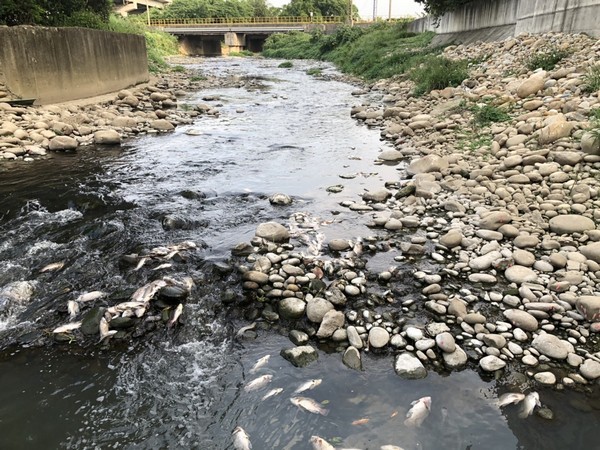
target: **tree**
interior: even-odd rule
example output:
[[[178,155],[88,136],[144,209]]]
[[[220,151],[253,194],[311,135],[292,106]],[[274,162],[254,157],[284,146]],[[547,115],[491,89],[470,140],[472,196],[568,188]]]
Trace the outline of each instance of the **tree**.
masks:
[[[31,25],[39,23],[42,19],[45,11],[37,0],[2,0],[0,3],[0,24],[12,26],[26,24]]]
[[[25,24],[32,25],[61,26],[68,22],[70,18],[80,14],[85,13],[96,15],[100,21],[107,21],[111,10],[112,4],[109,0],[0,0],[0,24],[13,25],[20,25]]]
[[[425,11],[429,14],[435,17],[439,17],[443,15],[447,12],[452,11],[465,4],[473,2],[475,0],[414,0],[418,3],[424,4]],[[481,1],[490,1],[488,0],[478,0]]]
[[[175,0],[162,11],[153,11],[153,16],[159,18],[185,18],[238,17],[250,17],[254,15],[255,5],[260,2],[251,2],[247,0]]]
[[[310,16],[312,11],[314,16],[348,16],[348,0],[291,0],[290,4],[283,6],[281,14],[285,16]],[[353,11],[356,9],[353,5]]]

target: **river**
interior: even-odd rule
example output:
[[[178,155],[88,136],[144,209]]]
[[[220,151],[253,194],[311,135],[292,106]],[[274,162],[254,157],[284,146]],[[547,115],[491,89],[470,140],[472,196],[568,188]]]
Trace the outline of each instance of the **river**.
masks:
[[[232,449],[231,431],[239,424],[249,433],[254,449],[310,449],[309,438],[316,434],[339,446],[375,450],[388,443],[407,449],[539,449],[596,448],[600,403],[598,389],[583,393],[538,388],[542,403],[553,411],[555,419],[517,418],[518,407],[497,408],[497,396],[519,384],[523,376],[514,372],[497,381],[470,369],[450,374],[431,371],[425,380],[407,381],[394,374],[392,354],[364,354],[364,372],[351,371],[342,364],[340,354],[320,350],[318,362],[299,370],[278,355],[291,342],[276,330],[259,330],[257,340],[235,340],[235,331],[249,323],[238,309],[224,306],[220,298],[228,288],[240,293],[237,277],[224,270],[234,244],[250,241],[258,224],[272,220],[285,223],[292,212],[302,211],[333,223],[324,230],[327,239],[373,234],[357,214],[339,206],[343,200],[356,200],[360,193],[398,178],[397,166],[372,164],[380,150],[389,145],[380,140],[378,130],[359,125],[349,116],[350,107],[360,101],[350,94],[355,88],[342,82],[321,80],[304,73],[316,63],[295,63],[292,69],[277,68],[279,61],[219,57],[201,62],[204,72],[261,78],[264,87],[251,90],[224,88],[190,94],[184,101],[193,106],[207,96],[218,98],[220,117],[204,117],[167,135],[139,137],[117,150],[90,148],[26,164],[13,164],[0,174],[0,286],[19,280],[36,280],[33,303],[0,320],[0,448],[67,449],[117,448],[146,449],[167,448]],[[157,277],[149,268],[135,272],[119,263],[121,256],[141,249],[186,240],[197,242],[200,250],[168,271],[168,275],[191,275],[198,285],[184,308],[185,325],[128,342],[114,342],[109,346],[67,344],[37,345],[55,325],[56,315],[66,313],[66,301],[82,291],[103,290],[115,298]],[[289,402],[291,389],[314,377],[324,381],[307,395],[323,403],[331,412],[326,416],[308,414]],[[244,392],[243,385],[255,376],[248,372],[257,359],[268,354],[272,357],[262,372],[274,376],[269,388],[284,387],[284,393],[261,402],[265,391]],[[424,396],[432,396],[432,411],[421,428],[407,428],[402,423],[412,401]],[[271,206],[267,197],[279,191],[294,197],[290,207]],[[375,270],[396,264],[391,253],[378,256],[370,263]],[[183,218],[188,226],[173,230],[162,226],[166,216]],[[39,273],[40,267],[59,260],[66,263],[61,272]],[[338,184],[344,184],[343,192],[331,195],[326,188]],[[333,73],[332,67],[321,65],[324,75]]]

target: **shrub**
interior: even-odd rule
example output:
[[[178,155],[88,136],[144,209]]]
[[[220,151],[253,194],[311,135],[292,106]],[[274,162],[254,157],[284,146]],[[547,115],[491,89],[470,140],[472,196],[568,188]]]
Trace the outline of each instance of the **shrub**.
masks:
[[[506,111],[502,109],[492,105],[486,104],[487,105],[480,106],[478,105],[473,108],[474,122],[479,125],[484,126],[490,124],[490,123],[503,122],[510,120],[510,117]]]
[[[322,70],[319,68],[311,68],[306,71],[306,74],[313,76],[319,76],[322,74]]]
[[[596,92],[600,90],[600,64],[596,64],[589,69],[583,78],[584,83],[583,88],[584,91],[590,93]]]
[[[293,63],[290,61],[285,61],[278,65],[279,68],[289,68],[293,67]]]
[[[529,70],[535,70],[540,68],[547,71],[552,70],[556,64],[569,55],[569,52],[565,50],[552,49],[547,51],[538,53],[534,55],[528,60],[526,65]]]
[[[442,89],[448,87],[454,87],[460,85],[464,79],[468,77],[467,66],[467,61],[460,60],[456,61],[450,60],[446,58],[437,56],[427,56],[419,66],[414,68],[410,73],[410,77],[416,84],[415,95],[421,95],[437,89]]]
[[[180,65],[174,65],[176,66],[172,66],[171,69],[172,72],[182,73],[186,71],[186,69],[184,66]]]

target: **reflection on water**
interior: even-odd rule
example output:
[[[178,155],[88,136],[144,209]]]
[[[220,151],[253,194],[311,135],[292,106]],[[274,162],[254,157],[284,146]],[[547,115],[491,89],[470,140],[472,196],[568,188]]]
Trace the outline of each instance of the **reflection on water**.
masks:
[[[365,354],[365,372],[354,372],[342,365],[340,354],[320,352],[319,360],[305,369],[296,369],[279,356],[280,349],[291,345],[286,337],[260,330],[257,341],[237,342],[234,331],[246,322],[230,323],[219,298],[233,281],[214,276],[210,263],[227,259],[233,244],[250,239],[258,222],[287,219],[294,211],[306,211],[332,224],[321,229],[329,238],[369,235],[373,232],[338,204],[345,200],[356,200],[362,191],[398,178],[394,165],[371,166],[380,148],[379,133],[357,125],[349,116],[351,86],[315,80],[304,73],[311,63],[296,63],[297,70],[278,69],[275,61],[213,59],[205,62],[203,69],[219,73],[260,74],[268,88],[249,91],[241,89],[216,89],[207,94],[219,97],[220,118],[201,118],[192,126],[179,128],[172,134],[130,141],[120,152],[90,148],[72,155],[57,154],[48,160],[5,166],[0,187],[0,285],[26,279],[36,283],[34,298],[0,335],[4,351],[0,356],[0,448],[175,448],[230,449],[232,430],[239,425],[249,433],[255,449],[308,449],[310,436],[319,435],[338,446],[376,450],[386,443],[409,449],[531,449],[594,448],[600,405],[597,390],[586,394],[539,389],[541,401],[555,413],[552,422],[536,416],[518,420],[516,407],[496,408],[497,395],[510,389],[469,370],[445,376],[431,372],[425,380],[405,381],[394,375],[392,356]],[[66,317],[66,300],[84,291],[105,290],[115,299],[156,277],[148,268],[135,272],[119,267],[119,256],[139,249],[189,239],[202,246],[189,260],[176,265],[169,274],[191,274],[199,284],[184,308],[185,326],[126,343],[114,343],[110,350],[65,344],[38,349],[6,347],[14,341],[29,347],[55,326],[56,314]],[[312,377],[324,379],[318,387],[301,394],[319,401],[331,412],[326,416],[309,414],[289,402],[292,390]],[[431,395],[433,408],[421,428],[408,428],[402,423],[412,401]],[[262,373],[274,375],[267,389],[246,393],[242,385]],[[272,207],[266,198],[277,191],[294,196],[294,205],[283,208]],[[371,270],[381,270],[393,262],[394,252],[380,253],[368,263]],[[256,375],[248,374],[256,359],[270,353],[270,363]],[[40,274],[40,267],[57,260],[66,262],[61,272]],[[188,226],[172,229],[164,227],[165,216],[183,218]],[[282,394],[261,402],[262,396],[272,388],[283,388]],[[330,195],[326,187],[343,183],[343,192]],[[198,93],[185,100],[192,105],[208,93]],[[339,178],[340,174],[357,174],[352,178]],[[192,128],[200,133],[186,134]]]

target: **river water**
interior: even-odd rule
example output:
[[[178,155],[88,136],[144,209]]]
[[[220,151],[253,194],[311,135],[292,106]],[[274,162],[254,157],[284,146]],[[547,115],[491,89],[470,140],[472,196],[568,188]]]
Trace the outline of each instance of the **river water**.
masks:
[[[167,448],[232,449],[231,432],[239,424],[249,433],[254,449],[310,449],[309,437],[319,435],[340,448],[378,449],[388,443],[408,449],[537,449],[596,448],[600,403],[597,390],[584,393],[538,389],[543,404],[554,412],[554,421],[535,416],[519,420],[516,407],[497,408],[494,401],[522,378],[512,373],[502,382],[482,377],[472,368],[451,374],[431,372],[425,380],[405,381],[394,374],[392,355],[364,354],[364,372],[351,371],[342,364],[340,354],[320,351],[319,360],[306,368],[296,369],[278,355],[281,348],[290,346],[289,340],[275,331],[259,331],[256,341],[236,341],[234,331],[249,323],[221,304],[223,290],[239,287],[235,277],[216,270],[229,260],[232,245],[250,240],[258,223],[274,220],[285,223],[292,212],[303,211],[333,223],[324,230],[327,239],[373,234],[357,216],[338,205],[342,200],[356,200],[361,192],[398,178],[397,167],[371,163],[386,144],[379,140],[379,132],[357,124],[349,115],[350,107],[359,101],[351,95],[353,87],[337,81],[322,81],[304,73],[311,63],[296,63],[293,69],[277,69],[278,61],[216,58],[203,61],[201,69],[214,74],[260,77],[265,87],[251,90],[225,88],[191,94],[185,101],[192,105],[208,95],[219,97],[221,116],[202,118],[167,135],[138,138],[118,150],[91,148],[33,163],[15,165],[0,174],[0,286],[19,280],[35,280],[35,294],[32,303],[0,318],[0,448],[68,449],[107,448],[148,449]],[[115,342],[108,347],[63,344],[32,346],[56,325],[56,315],[65,313],[66,301],[82,291],[103,290],[115,298],[158,277],[149,268],[135,272],[118,264],[122,254],[185,240],[195,241],[201,249],[169,271],[169,275],[191,275],[198,284],[184,310],[185,325],[125,343]],[[311,415],[289,403],[290,392],[305,379],[322,378],[322,384],[305,394],[323,403],[331,411],[327,416]],[[268,354],[272,357],[260,374],[274,375],[270,388],[285,388],[281,395],[260,401],[266,390],[245,393],[243,385],[255,376],[248,372],[258,358]],[[408,428],[402,423],[412,401],[427,395],[432,397],[432,411],[421,428]],[[292,207],[272,207],[266,197],[278,191],[294,196]],[[162,226],[165,215],[186,219],[186,229],[168,230]],[[66,261],[63,271],[39,274],[39,268],[54,261]],[[394,264],[393,255],[382,255],[373,264],[381,268]],[[344,184],[341,194],[328,194],[327,186]],[[198,135],[185,134],[192,128],[202,132]],[[325,75],[333,70],[322,66]]]

